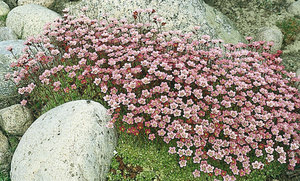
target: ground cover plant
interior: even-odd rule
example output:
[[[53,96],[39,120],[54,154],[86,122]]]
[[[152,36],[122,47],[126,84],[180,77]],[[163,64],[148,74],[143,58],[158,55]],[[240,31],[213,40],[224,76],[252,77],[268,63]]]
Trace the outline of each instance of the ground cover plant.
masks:
[[[283,43],[284,46],[288,45],[294,42],[297,36],[300,32],[300,19],[295,17],[291,17],[293,18],[290,18],[280,22],[277,22],[276,24],[281,30],[284,36]]]
[[[154,9],[133,11],[133,21],[112,19],[104,16],[102,20],[92,20],[83,15],[79,19],[66,14],[54,23],[45,27],[43,36],[27,39],[25,53],[12,66],[15,72],[6,76],[16,84],[18,91],[25,99],[20,103],[34,110],[36,116],[56,106],[72,100],[81,99],[89,99],[97,101],[105,106],[112,118],[107,127],[116,128],[120,131],[148,141],[160,142],[167,146],[168,153],[177,159],[176,166],[183,169],[194,168],[189,174],[195,180],[206,178],[210,180],[237,180],[248,179],[257,180],[261,179],[260,174],[280,174],[269,168],[286,167],[292,170],[299,162],[299,110],[300,106],[299,91],[295,88],[299,80],[294,73],[287,72],[281,64],[280,51],[275,54],[269,53],[273,42],[252,42],[251,37],[246,38],[249,43],[226,44],[219,40],[213,40],[207,35],[201,35],[196,32],[200,27],[189,33],[182,33],[178,31],[163,31],[164,20],[156,15]]]

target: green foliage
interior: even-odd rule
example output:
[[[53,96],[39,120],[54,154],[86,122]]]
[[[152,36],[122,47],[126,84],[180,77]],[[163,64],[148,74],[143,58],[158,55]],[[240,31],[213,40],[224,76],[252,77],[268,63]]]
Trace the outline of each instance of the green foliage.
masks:
[[[10,181],[9,174],[6,172],[2,171],[1,173],[0,171],[0,181]]]
[[[194,179],[192,173],[197,166],[190,164],[187,167],[181,168],[179,166],[177,157],[168,153],[168,145],[163,144],[162,140],[155,141],[151,142],[145,139],[124,133],[120,133],[118,147],[116,148],[118,155],[122,157],[125,164],[137,166],[137,165],[142,167],[143,171],[137,175],[135,179],[125,178],[118,171],[116,175],[110,172],[107,179],[110,181],[121,180],[141,180],[147,181],[154,180],[175,181],[192,180]],[[119,165],[115,158],[113,158],[111,166],[112,169],[118,170]],[[203,175],[203,176],[196,180],[206,180],[207,176]]]
[[[220,177],[210,176],[202,172],[201,173],[201,177],[195,179],[192,174],[193,170],[200,169],[194,164],[192,164],[191,160],[188,162],[186,167],[180,168],[178,162],[178,156],[175,156],[168,153],[169,146],[175,146],[175,142],[172,142],[168,145],[164,144],[161,140],[150,142],[149,140],[124,133],[120,133],[119,138],[119,142],[116,151],[118,152],[116,156],[112,159],[111,170],[113,169],[117,171],[114,173],[110,172],[107,177],[107,181],[127,181],[131,180],[144,181],[150,181],[154,180],[161,181],[202,181],[206,180],[208,181],[216,179],[223,179]],[[254,181],[261,181],[269,179],[273,179],[278,178],[281,173],[286,169],[286,165],[281,165],[276,162],[272,162],[266,165],[263,170],[255,170],[248,176],[241,177],[237,176],[237,180]],[[116,158],[118,156],[122,157],[125,164],[130,165],[137,166],[141,166],[143,169],[143,171],[136,175],[134,179],[122,176],[120,169],[120,165]],[[222,164],[216,166],[220,167]]]
[[[10,147],[10,152],[13,154],[16,149],[19,142],[19,139],[15,136],[8,136],[8,139]]]
[[[0,23],[1,21],[5,22],[7,17],[7,15],[3,15],[5,16],[0,16]]]
[[[296,36],[300,33],[300,19],[298,18],[293,17],[285,20],[281,22],[277,22],[277,24],[276,24],[281,30],[284,36],[283,44],[284,46],[290,44],[295,41]]]

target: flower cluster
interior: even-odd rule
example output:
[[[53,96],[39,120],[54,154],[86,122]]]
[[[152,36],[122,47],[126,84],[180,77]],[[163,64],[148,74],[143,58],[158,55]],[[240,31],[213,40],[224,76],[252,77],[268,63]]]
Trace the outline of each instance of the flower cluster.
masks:
[[[210,36],[197,34],[198,26],[193,32],[183,34],[179,31],[161,32],[161,28],[165,23],[159,18],[150,19],[152,23],[138,22],[143,13],[150,17],[155,11],[151,9],[134,11],[133,15],[134,23],[128,23],[126,19],[118,20],[105,18],[100,21],[90,19],[84,16],[77,19],[66,14],[52,26],[48,25],[45,29],[43,36],[36,38],[29,38],[26,43],[25,53],[11,66],[18,68],[10,77],[19,86],[18,92],[27,96],[28,103],[35,103],[34,91],[44,90],[50,95],[57,93],[63,95],[64,101],[72,100],[72,94],[86,95],[93,99],[102,98],[109,107],[108,112],[112,117],[109,127],[117,125],[120,130],[137,136],[142,134],[152,140],[160,138],[166,143],[175,142],[176,146],[169,147],[169,153],[179,155],[179,167],[185,167],[189,163],[199,164],[199,169],[194,170],[193,175],[198,178],[202,172],[226,180],[235,180],[237,176],[246,176],[254,170],[262,170],[265,165],[275,161],[289,166],[292,170],[299,161],[299,112],[300,105],[299,92],[294,86],[299,80],[294,73],[286,72],[281,64],[280,51],[272,55],[269,50],[273,43],[259,42],[252,42],[251,37],[247,37],[248,43],[225,44],[220,40],[211,40]],[[227,168],[219,168],[216,163],[223,163]],[[25,99],[21,104],[26,104]]]

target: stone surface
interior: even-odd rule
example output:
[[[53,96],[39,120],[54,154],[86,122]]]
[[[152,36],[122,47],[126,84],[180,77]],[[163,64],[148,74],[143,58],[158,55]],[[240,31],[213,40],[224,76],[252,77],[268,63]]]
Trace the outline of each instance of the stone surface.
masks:
[[[17,104],[0,110],[0,127],[7,133],[17,136],[22,136],[32,123],[33,121],[33,117],[29,109],[19,104]]]
[[[39,5],[33,4],[27,4],[29,5],[19,6],[15,8],[11,11],[9,13],[6,20],[6,26],[12,29],[16,33],[19,38],[25,39],[30,36],[35,36],[41,33],[46,23],[51,22],[60,17],[60,15],[55,12],[44,7]]]
[[[141,0],[128,0],[124,1],[118,0],[104,0],[100,1],[96,0],[84,0],[80,1],[72,2],[66,6],[70,9],[71,14],[79,16],[81,7],[89,7],[89,10],[85,13],[91,18],[100,18],[103,13],[108,13],[111,17],[118,18],[126,17],[132,19],[132,13],[137,9],[143,9],[152,8],[156,10],[159,15],[166,19],[167,24],[165,26],[165,30],[181,30],[185,32],[193,30],[194,26],[201,26],[200,33],[210,35],[213,39],[219,38],[228,43],[236,43],[240,41],[244,41],[243,37],[239,33],[235,28],[231,21],[224,15],[215,9],[209,6],[202,0],[188,0],[184,1],[180,0],[151,0],[147,1]]]
[[[6,170],[8,168],[9,164],[9,159],[8,161],[9,155],[9,145],[8,140],[5,135],[1,132],[1,129],[0,131],[0,171],[2,170]]]
[[[106,115],[106,109],[100,104],[93,101],[80,100],[66,103],[47,112],[38,118],[29,128],[23,136],[13,156],[11,166],[11,181],[54,180],[72,180],[76,181],[91,180],[96,181],[105,180],[106,174],[109,171],[111,160],[116,143],[116,134],[114,130],[105,126],[110,119],[110,116]]]
[[[256,40],[259,41],[267,41],[265,42],[273,41],[274,43],[271,50],[274,52],[281,49],[282,44],[283,40],[283,35],[279,28],[278,29],[275,25],[274,27],[264,27],[258,30],[258,32],[256,36]]]
[[[7,3],[5,4],[9,4],[8,5],[11,9],[17,6],[17,1],[19,0],[5,0],[3,1]]]
[[[20,6],[28,4],[37,4],[45,7],[49,7],[52,6],[55,1],[56,0],[18,0],[18,6]]]
[[[7,15],[9,13],[10,9],[9,7],[5,2],[1,1],[0,2],[0,18]]]
[[[296,72],[297,77],[300,77],[300,66]],[[300,83],[298,83],[298,89],[300,92]]]
[[[48,8],[60,14],[64,14],[62,12],[63,8],[64,10],[67,2],[68,3],[71,1],[69,0],[57,0]]]
[[[293,3],[288,7],[288,12],[296,16],[300,16],[300,1],[297,1]]]
[[[258,29],[262,27],[269,27],[276,26],[277,23],[292,17],[292,15],[286,10],[291,3],[289,2],[292,0],[204,0],[208,3],[220,11],[227,16],[231,20],[235,23],[238,30],[244,37],[248,36],[255,37]]]
[[[0,42],[0,109],[4,108],[17,103],[20,101],[19,96],[17,92],[14,84],[10,81],[5,81],[4,77],[8,72],[12,72],[10,68],[10,64],[15,61],[16,61],[10,52],[6,50],[7,46],[12,46],[14,54],[18,57],[20,56],[24,47],[24,41],[22,40],[7,40],[9,41],[4,41]]]
[[[18,39],[16,34],[11,29],[7,27],[0,27],[0,41],[11,40],[16,40]]]

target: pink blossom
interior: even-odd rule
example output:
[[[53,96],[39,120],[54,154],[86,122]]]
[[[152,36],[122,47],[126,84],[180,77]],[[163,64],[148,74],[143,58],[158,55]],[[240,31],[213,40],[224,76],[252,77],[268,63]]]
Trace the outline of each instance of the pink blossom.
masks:
[[[194,178],[200,177],[200,171],[196,169],[193,173]]]
[[[27,100],[22,100],[21,103],[22,106],[25,106],[27,104]]]

